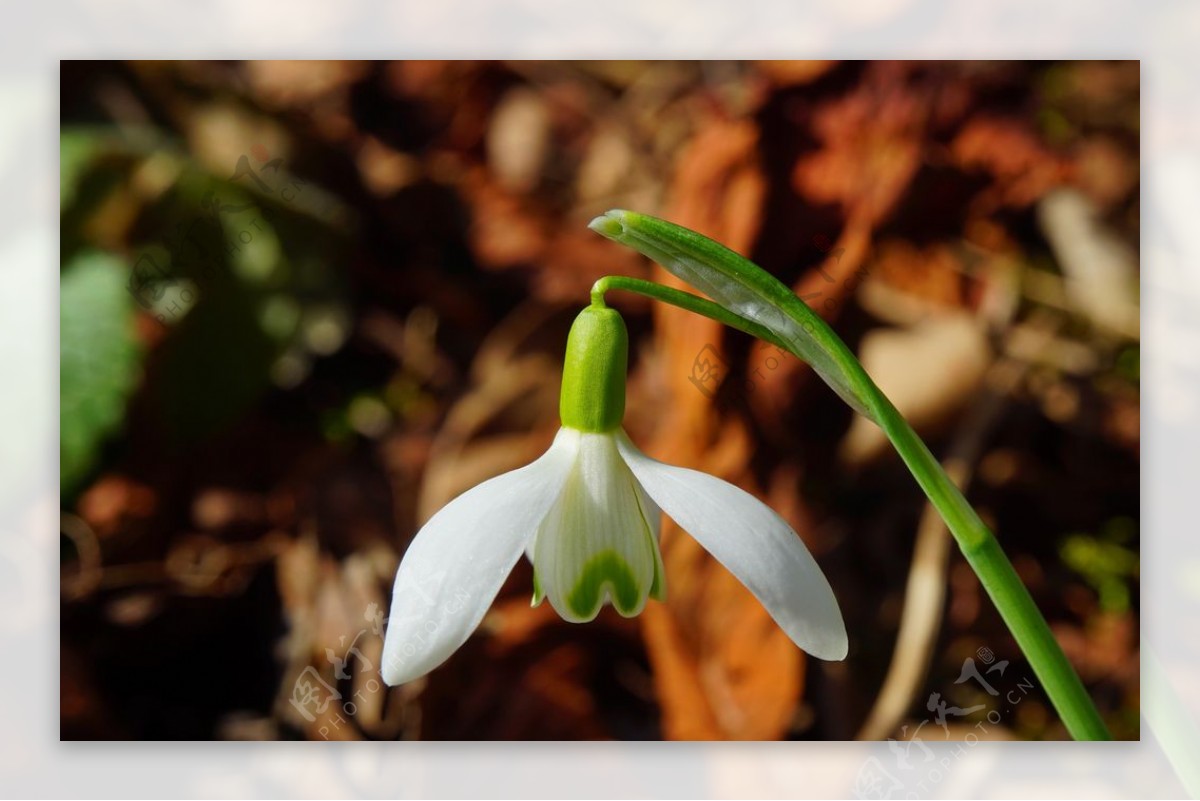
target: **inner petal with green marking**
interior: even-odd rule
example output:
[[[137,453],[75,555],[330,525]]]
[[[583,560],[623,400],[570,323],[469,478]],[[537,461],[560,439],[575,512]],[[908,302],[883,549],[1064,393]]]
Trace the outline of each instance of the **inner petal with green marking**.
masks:
[[[578,623],[593,620],[604,603],[609,602],[623,617],[638,615],[651,595],[661,600],[665,593],[658,543],[660,511],[645,494],[620,455],[612,435],[583,433],[578,454],[559,498],[539,528],[530,551],[535,570],[534,605],[546,598],[563,619]]]

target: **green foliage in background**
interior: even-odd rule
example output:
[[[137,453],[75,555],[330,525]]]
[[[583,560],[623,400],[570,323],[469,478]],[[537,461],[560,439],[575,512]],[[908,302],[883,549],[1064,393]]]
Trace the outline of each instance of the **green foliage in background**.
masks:
[[[1111,521],[1098,536],[1081,533],[1070,535],[1060,547],[1060,555],[1064,562],[1084,579],[1098,594],[1101,607],[1107,612],[1120,613],[1130,610],[1132,597],[1132,583],[1139,576],[1140,562],[1135,545],[1136,525],[1134,521],[1122,518]]]
[[[93,357],[68,356],[67,322],[94,318],[95,326],[129,327],[135,315],[144,314],[167,328],[147,365],[146,408],[158,442],[173,452],[170,457],[237,424],[273,386],[288,390],[306,379],[315,361],[340,349],[351,326],[342,267],[347,231],[353,224],[350,210],[318,186],[294,175],[280,159],[242,155],[223,166],[203,164],[168,132],[151,128],[127,129],[93,126],[64,128],[60,140],[62,257],[65,265],[89,258],[101,246],[127,255],[122,263],[112,258],[104,283],[95,278],[68,293],[66,272],[61,302],[63,319],[63,487],[78,488],[79,479],[95,466],[98,443],[120,426],[130,385],[112,379],[122,389],[119,404],[110,392],[93,400],[104,412],[76,418],[77,403],[87,396],[88,384],[78,376],[79,362],[90,363]],[[94,346],[111,348],[96,359],[114,359],[112,340],[101,340]],[[68,398],[68,387],[83,386],[83,398]],[[116,358],[110,368],[119,374],[127,365]],[[136,352],[131,333],[122,342]]]
[[[135,302],[126,290],[128,267],[122,260],[99,251],[85,251],[76,256],[63,270],[61,280],[60,353],[60,491],[65,495],[74,491],[96,463],[101,446],[122,426],[127,401],[137,385],[140,374],[141,353],[134,331]]]

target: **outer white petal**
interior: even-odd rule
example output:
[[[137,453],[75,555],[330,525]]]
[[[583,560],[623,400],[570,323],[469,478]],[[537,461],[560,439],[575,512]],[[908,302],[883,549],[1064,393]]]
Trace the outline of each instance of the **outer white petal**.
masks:
[[[384,645],[382,675],[386,683],[393,686],[418,678],[439,665],[461,646],[479,624],[511,570],[560,493],[576,455],[580,434],[563,428],[546,454],[531,464],[489,480],[465,492],[436,513],[418,533],[405,554],[396,576]]]
[[[667,465],[645,456],[622,432],[617,436],[620,452],[647,493],[672,518],[754,593],[770,614],[796,644],[811,655],[828,660],[844,660],[848,649],[847,635],[840,610],[829,583],[800,538],[780,516],[753,496],[726,482],[698,471]]]

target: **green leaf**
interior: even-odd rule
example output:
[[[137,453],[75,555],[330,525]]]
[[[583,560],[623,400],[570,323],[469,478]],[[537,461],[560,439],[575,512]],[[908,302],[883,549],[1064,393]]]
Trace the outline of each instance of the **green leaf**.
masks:
[[[141,350],[134,333],[134,300],[126,290],[129,268],[116,256],[89,250],[75,257],[62,272],[60,300],[60,491],[65,495],[74,491],[96,464],[101,445],[123,425],[127,402],[139,379]]]
[[[811,365],[816,373],[856,411],[872,420],[878,419],[871,403],[870,382],[857,360],[842,341],[822,319],[787,287],[764,270],[728,248],[693,231],[657,218],[624,210],[613,210],[594,219],[589,226],[592,230],[642,253],[660,264],[670,272],[707,295],[728,311],[767,330],[784,342],[793,353]]]

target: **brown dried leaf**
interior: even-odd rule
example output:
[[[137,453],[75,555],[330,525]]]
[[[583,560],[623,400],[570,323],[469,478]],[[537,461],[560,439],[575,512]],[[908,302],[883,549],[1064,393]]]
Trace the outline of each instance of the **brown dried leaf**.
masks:
[[[866,80],[850,93],[819,108],[814,115],[814,132],[825,147],[798,161],[793,174],[793,183],[799,193],[816,203],[833,203],[841,205],[849,217],[858,216],[873,225],[890,212],[909,184],[918,167],[925,121],[929,112],[927,98],[906,88],[903,83],[903,71],[893,65],[874,65]]]
[[[1062,183],[1065,173],[1065,164],[1046,148],[1024,122],[1013,119],[980,116],[968,120],[950,146],[952,156],[962,170],[988,173],[994,180],[994,185],[984,191],[977,201],[977,210],[986,213],[1001,207],[1025,207],[1035,202],[1051,189]]]
[[[369,69],[367,62],[353,61],[328,61],[300,60],[284,61],[250,60],[241,65],[251,94],[267,107],[279,109],[288,109],[311,106],[362,77]]]
[[[758,70],[767,76],[776,87],[789,87],[809,84],[826,74],[835,66],[836,62],[828,60],[764,60],[756,63]]]
[[[97,537],[104,538],[130,525],[131,521],[148,519],[154,512],[157,505],[157,499],[154,492],[150,487],[120,475],[104,475],[84,492],[79,501],[78,508],[80,515],[91,527]]]
[[[469,234],[472,251],[484,266],[496,269],[506,269],[533,264],[542,257],[547,243],[546,223],[526,210],[520,200],[491,182],[482,170],[475,169],[468,174],[460,187],[472,209],[472,225]]]

